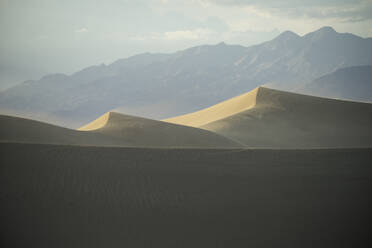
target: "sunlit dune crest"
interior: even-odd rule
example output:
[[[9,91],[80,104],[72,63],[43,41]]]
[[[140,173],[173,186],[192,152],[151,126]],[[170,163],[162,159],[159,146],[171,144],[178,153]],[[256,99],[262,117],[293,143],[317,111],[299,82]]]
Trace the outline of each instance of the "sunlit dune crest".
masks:
[[[212,148],[217,147],[221,148],[234,147],[243,147],[240,143],[207,130],[179,125],[112,112],[108,112],[102,116],[78,130],[64,128],[41,122],[10,116],[0,116],[0,123],[3,128],[0,131],[0,141],[21,142],[43,144],[62,144],[92,146],[112,146],[135,147],[207,147]]]
[[[151,146],[188,147],[241,147],[242,145],[234,141],[212,132],[206,130],[154,120],[122,114],[114,112],[108,112],[92,122],[80,128],[79,130],[93,132],[122,139],[135,146]]]
[[[367,147],[372,146],[372,134],[370,130],[372,125],[372,104],[337,100],[304,95],[260,87],[250,92],[197,112],[164,120],[170,122],[202,128],[225,136],[251,147],[289,147],[293,148],[300,147]]]
[[[207,124],[233,115],[248,109],[256,105],[256,100],[257,94],[260,88],[257,88],[249,92],[238,96],[215,105],[205,109],[192,113],[184,115],[166,119],[164,121],[178,124],[191,126],[195,127],[199,127]]]

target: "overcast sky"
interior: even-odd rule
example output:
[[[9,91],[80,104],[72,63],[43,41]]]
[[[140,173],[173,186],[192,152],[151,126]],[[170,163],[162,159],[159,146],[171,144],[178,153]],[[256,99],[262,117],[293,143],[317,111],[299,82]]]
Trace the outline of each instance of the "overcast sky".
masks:
[[[223,41],[230,44],[250,45],[271,39],[283,31],[291,30],[301,35],[324,26],[332,26],[339,32],[349,32],[364,37],[372,37],[372,0],[224,0],[27,0],[0,0],[0,89],[11,83],[28,79],[37,79],[45,74],[58,72],[70,74],[90,65],[113,62],[117,59],[145,52],[171,52],[202,44],[214,44]]]

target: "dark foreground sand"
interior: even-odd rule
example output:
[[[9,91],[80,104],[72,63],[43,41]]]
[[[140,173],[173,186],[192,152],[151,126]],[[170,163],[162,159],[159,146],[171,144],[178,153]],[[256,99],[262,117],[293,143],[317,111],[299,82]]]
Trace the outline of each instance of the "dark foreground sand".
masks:
[[[170,149],[115,148],[0,143],[0,223],[1,247],[70,247],[193,247],[286,247],[304,248],[309,247],[372,247],[368,239],[372,229],[371,215],[372,203],[372,149],[276,150]]]

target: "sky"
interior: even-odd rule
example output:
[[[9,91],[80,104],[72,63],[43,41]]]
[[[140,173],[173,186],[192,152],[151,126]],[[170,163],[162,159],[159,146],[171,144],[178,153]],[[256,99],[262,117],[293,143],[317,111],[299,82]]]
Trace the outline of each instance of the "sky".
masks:
[[[203,44],[216,44],[223,41],[229,44],[237,44],[248,46],[272,39],[283,31],[290,30],[302,35],[325,26],[332,26],[337,32],[348,32],[364,37],[372,37],[372,0],[206,0],[40,0],[0,0],[0,90],[18,82],[30,79],[38,79],[44,75],[52,73],[63,73],[70,74],[91,65],[111,63],[118,59],[146,52],[172,52]]]

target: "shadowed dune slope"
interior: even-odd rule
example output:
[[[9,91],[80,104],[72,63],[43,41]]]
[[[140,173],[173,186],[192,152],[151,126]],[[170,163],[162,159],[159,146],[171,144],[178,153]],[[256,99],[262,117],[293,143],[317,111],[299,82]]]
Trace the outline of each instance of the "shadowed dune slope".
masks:
[[[33,120],[10,116],[0,115],[0,141],[33,143],[44,144],[58,144],[81,145],[104,146],[129,146],[129,143],[122,139],[110,136],[106,136],[98,133],[83,132],[65,128]]]
[[[120,138],[134,146],[155,147],[159,146],[168,147],[241,147],[242,145],[236,142],[222,136],[206,130],[159,121],[138,117],[120,114],[113,112],[108,112],[94,121],[80,128],[79,130]]]
[[[130,116],[110,112],[99,118],[95,121],[79,130],[73,130],[37,121],[9,116],[0,115],[0,141],[5,142],[17,142],[47,144],[85,145],[92,146],[122,146],[129,147],[133,146],[150,147],[239,147],[243,146],[222,136],[206,130],[156,121]]]
[[[186,115],[165,120],[175,123],[194,126],[218,133],[249,146],[260,147],[372,147],[372,104],[336,100],[303,95],[260,87],[255,90],[246,94],[221,103],[204,110]],[[195,120],[198,115],[203,115],[203,121],[199,122]],[[240,100],[235,106],[236,98]]]
[[[0,143],[0,197],[0,242],[3,247],[68,248],[123,247],[139,248],[150,247],[174,248],[259,247],[263,248],[282,247],[290,248],[371,247],[370,231],[372,227],[371,203],[372,182],[371,149],[274,150],[266,149],[161,149],[66,146]]]

